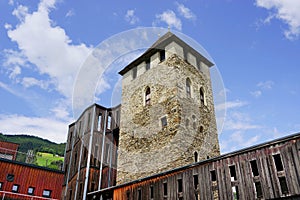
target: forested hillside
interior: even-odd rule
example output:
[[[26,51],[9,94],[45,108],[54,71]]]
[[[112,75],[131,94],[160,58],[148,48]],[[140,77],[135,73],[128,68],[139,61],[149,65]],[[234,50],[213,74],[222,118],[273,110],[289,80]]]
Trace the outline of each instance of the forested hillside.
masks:
[[[50,153],[55,155],[64,156],[65,144],[65,143],[58,144],[45,139],[43,139],[39,137],[27,135],[5,135],[1,133],[0,134],[0,140],[5,141],[16,143],[20,144],[18,151],[21,152],[27,153],[28,150],[34,150],[34,152],[43,152]]]

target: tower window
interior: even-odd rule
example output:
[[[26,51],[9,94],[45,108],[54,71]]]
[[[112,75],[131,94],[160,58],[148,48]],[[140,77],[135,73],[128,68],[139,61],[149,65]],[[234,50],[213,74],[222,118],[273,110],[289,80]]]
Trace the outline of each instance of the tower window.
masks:
[[[287,184],[286,179],[283,175],[283,177],[279,177],[280,189],[281,187],[282,194],[286,194],[285,195],[289,193],[288,187]]]
[[[178,193],[182,193],[183,191],[183,183],[182,179],[179,179],[177,180],[178,184]]]
[[[98,118],[97,127],[97,131],[100,131],[101,129],[102,113],[99,113]]]
[[[145,94],[145,105],[150,105],[151,96],[151,92],[149,87],[147,87]]]
[[[194,152],[194,158],[195,162],[198,162],[198,153],[196,152]]]
[[[191,97],[191,82],[189,78],[187,78],[186,81],[186,91],[187,97]]]
[[[140,187],[138,190],[138,200],[142,200],[142,192]]]
[[[168,194],[167,182],[164,182],[163,185],[163,195],[165,198]]]
[[[200,99],[201,105],[205,105],[205,95],[203,87],[201,87],[200,90]]]
[[[161,118],[161,123],[162,127],[168,126],[167,125],[167,117],[165,116]]]
[[[154,188],[152,184],[150,187],[150,199],[153,199],[154,197]]]
[[[250,163],[252,171],[253,176],[259,176],[259,172],[256,160],[252,160],[251,162],[250,160]]]
[[[216,181],[217,180],[216,171],[214,170],[212,171],[210,171],[211,177],[211,181]]]
[[[259,181],[254,183],[255,189],[256,197],[259,198],[263,197],[262,186],[261,188],[261,184]]]
[[[202,132],[203,134],[203,126],[200,126],[199,130],[201,134]]]
[[[237,179],[235,166],[233,165],[231,166],[229,166],[231,178],[232,181],[238,180]]]
[[[150,68],[150,58],[149,58],[145,61],[146,65],[146,70],[149,70]]]
[[[196,174],[197,175],[193,175],[193,177],[194,189],[197,189],[199,184],[198,175]]]
[[[107,129],[111,129],[111,125],[112,121],[111,115],[108,115],[107,124]]]
[[[134,80],[137,76],[137,67],[134,67],[132,70],[132,77]]]
[[[165,50],[161,50],[160,53],[160,60],[161,62],[165,60]]]

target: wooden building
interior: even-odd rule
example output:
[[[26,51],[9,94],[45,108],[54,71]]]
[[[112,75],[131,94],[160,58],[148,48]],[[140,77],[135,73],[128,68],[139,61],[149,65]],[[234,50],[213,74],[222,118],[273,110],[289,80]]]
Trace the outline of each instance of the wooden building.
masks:
[[[34,199],[60,199],[62,190],[63,177],[64,175],[62,171],[55,170],[30,164],[28,164],[12,160],[4,159],[0,158],[0,199]]]
[[[65,177],[64,175],[62,198],[66,200],[85,199],[88,192],[94,191],[112,186],[116,184],[117,147],[119,134],[120,106],[113,108],[106,108],[97,104],[93,104],[85,110],[75,122],[69,125],[64,164]]]
[[[218,199],[222,200],[243,199],[300,199],[300,133],[255,146],[237,151],[168,171],[130,182],[94,192],[89,193],[86,199],[123,200],[163,200],[167,199],[172,200],[178,199],[183,200]]]
[[[2,141],[0,141],[0,158],[3,158],[11,160],[16,160],[17,152],[19,145],[20,144],[10,142]]]

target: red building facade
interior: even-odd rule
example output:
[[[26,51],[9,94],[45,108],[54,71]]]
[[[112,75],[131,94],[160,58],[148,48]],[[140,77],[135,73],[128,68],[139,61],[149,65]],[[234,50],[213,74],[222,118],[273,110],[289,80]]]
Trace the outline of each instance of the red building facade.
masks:
[[[27,164],[11,160],[5,159],[0,158],[0,200],[5,196],[5,198],[16,199],[60,199],[62,190],[63,176],[64,176],[62,171],[54,170],[50,169],[29,164]]]
[[[3,158],[11,160],[16,160],[17,152],[19,145],[19,144],[14,143],[10,142],[0,141],[0,158]]]

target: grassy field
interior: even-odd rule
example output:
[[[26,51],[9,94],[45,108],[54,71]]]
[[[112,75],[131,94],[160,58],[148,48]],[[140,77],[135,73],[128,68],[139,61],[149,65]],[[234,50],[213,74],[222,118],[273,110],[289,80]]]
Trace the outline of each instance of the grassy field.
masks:
[[[55,162],[63,162],[64,158],[59,156],[56,156],[52,154],[48,153],[38,152],[36,155],[37,161],[36,159],[36,164],[40,166],[49,167],[49,168],[58,169],[58,166],[52,163]]]

